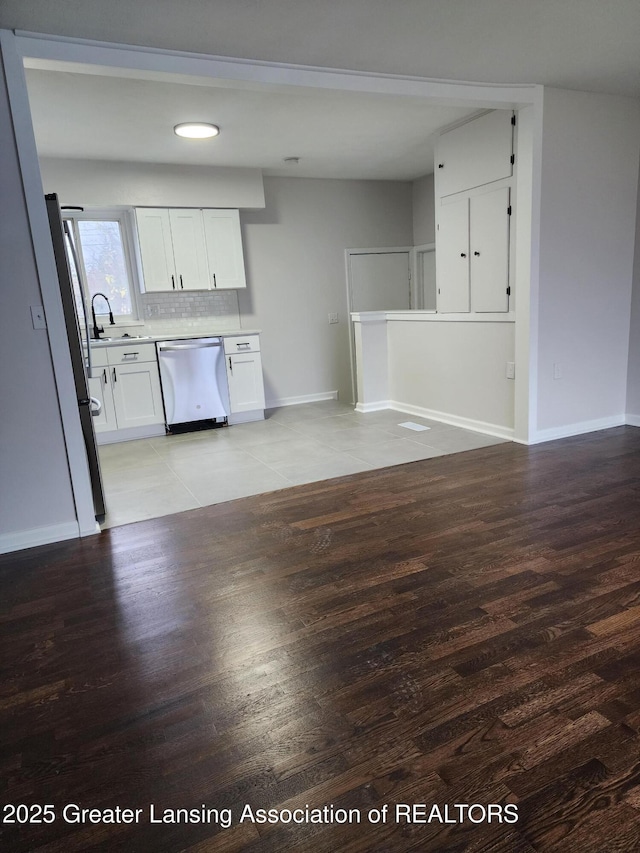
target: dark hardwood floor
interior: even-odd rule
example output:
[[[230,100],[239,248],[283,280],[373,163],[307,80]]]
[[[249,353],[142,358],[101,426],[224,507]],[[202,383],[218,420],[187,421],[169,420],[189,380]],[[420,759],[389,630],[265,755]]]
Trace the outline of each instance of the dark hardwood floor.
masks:
[[[506,444],[263,495],[110,530],[95,537],[0,557],[0,800],[3,816],[32,821],[0,825],[2,851],[152,851],[156,853],[219,851],[309,851],[313,853],[394,851],[623,853],[640,849],[640,429],[624,427],[530,448]],[[326,822],[254,823],[245,809],[305,809],[334,808],[316,816]],[[203,822],[150,823],[150,805],[155,819],[184,817],[177,809],[213,809]],[[115,808],[141,810],[136,823],[116,822]],[[75,806],[98,812],[82,821]]]

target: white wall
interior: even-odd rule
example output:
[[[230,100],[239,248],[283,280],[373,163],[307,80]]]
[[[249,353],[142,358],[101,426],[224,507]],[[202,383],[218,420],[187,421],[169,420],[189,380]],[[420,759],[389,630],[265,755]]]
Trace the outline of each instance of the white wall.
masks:
[[[47,193],[57,192],[62,204],[96,206],[147,206],[255,208],[264,208],[264,195],[261,170],[257,169],[209,167],[131,162],[41,158],[40,166],[44,188]]]
[[[413,182],[412,187],[413,213],[413,245],[423,245],[435,242],[435,211],[434,188],[434,174],[429,174]]]
[[[469,421],[469,426],[489,426],[506,434],[514,427],[514,381],[506,378],[506,361],[514,361],[514,322],[454,322],[446,321],[416,322],[388,320],[389,396],[394,402]]]
[[[30,306],[42,304],[24,198],[3,72],[0,62],[0,197],[3,203],[3,214],[0,218],[0,288],[2,295],[2,307],[0,311],[0,387],[2,396],[0,411],[0,551],[68,536],[77,525],[47,332],[32,330]]]
[[[610,96],[551,89],[545,90],[543,120],[539,295],[538,420],[539,438],[611,424],[623,419],[626,404],[629,321],[635,236],[640,135],[640,118],[638,101]],[[554,364],[559,364],[563,378],[553,380]]]
[[[412,245],[412,202],[411,183],[264,177],[266,210],[241,212],[246,267],[249,285],[246,292],[238,292],[243,326],[262,328],[262,353],[267,401],[338,390],[340,400],[352,401],[347,313],[345,249]],[[338,325],[327,324],[330,311],[339,313]]]
[[[639,182],[636,222],[636,235],[632,299],[627,388],[627,398],[626,411],[629,417],[628,421],[640,427],[640,184]]]

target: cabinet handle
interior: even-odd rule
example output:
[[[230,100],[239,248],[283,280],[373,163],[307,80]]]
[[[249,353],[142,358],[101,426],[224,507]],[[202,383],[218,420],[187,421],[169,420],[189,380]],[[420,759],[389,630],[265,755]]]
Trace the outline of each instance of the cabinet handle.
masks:
[[[180,288],[183,289],[183,279],[181,273],[179,277],[180,279]]]
[[[172,284],[172,288],[175,290],[176,289],[175,280],[175,276],[173,275],[171,275]]]
[[[230,356],[229,358],[229,369],[232,374],[232,360]]]
[[[103,382],[106,386],[107,379],[106,368],[104,368],[103,371]]]
[[[466,258],[467,256],[467,254],[465,253],[461,253],[460,256],[462,258]]]
[[[236,345],[238,349],[246,348],[250,348],[250,346],[251,346],[249,342],[241,342]]]
[[[117,381],[117,378],[116,369],[117,368],[113,367],[113,379],[114,385]]]
[[[132,352],[124,353],[123,355],[123,359],[126,359],[130,357],[134,359],[138,358],[139,352],[135,351],[137,352]]]
[[[444,168],[444,163],[440,163],[439,165],[438,163],[438,168],[440,169]]]
[[[476,251],[474,251],[474,256],[480,256],[480,252]]]
[[[214,272],[213,277],[213,279],[214,287],[217,288],[216,274]]]

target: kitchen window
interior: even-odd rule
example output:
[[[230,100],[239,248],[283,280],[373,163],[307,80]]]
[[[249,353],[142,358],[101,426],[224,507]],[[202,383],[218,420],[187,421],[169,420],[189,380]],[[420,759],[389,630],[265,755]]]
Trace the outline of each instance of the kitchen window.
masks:
[[[74,264],[70,264],[78,309],[82,312],[80,290],[82,285],[88,309],[92,299],[98,293],[104,294],[109,301],[116,323],[123,325],[138,321],[139,315],[136,293],[138,289],[133,257],[133,233],[129,212],[122,210],[101,210],[70,212],[63,209],[62,215],[69,225],[78,260],[80,283]],[[103,299],[95,299],[95,313],[99,316],[109,312]],[[68,234],[66,238],[68,256],[70,251]]]

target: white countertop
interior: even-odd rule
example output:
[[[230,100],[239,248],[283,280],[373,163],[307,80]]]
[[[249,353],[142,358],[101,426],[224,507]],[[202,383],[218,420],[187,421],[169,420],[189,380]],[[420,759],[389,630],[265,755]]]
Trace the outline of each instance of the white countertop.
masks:
[[[90,344],[91,348],[98,348],[114,346],[130,345],[133,343],[154,343],[159,341],[174,340],[183,340],[213,337],[230,337],[259,334],[261,330],[257,329],[226,329],[222,330],[213,330],[205,332],[185,332],[173,334],[166,334],[145,336],[115,337],[115,336],[110,339],[91,339]]]

